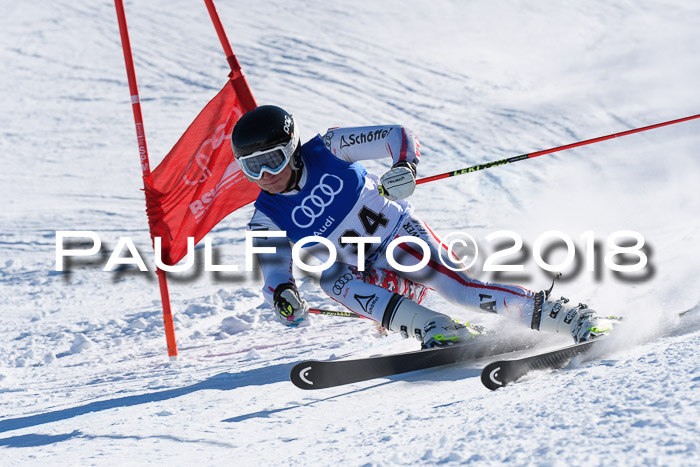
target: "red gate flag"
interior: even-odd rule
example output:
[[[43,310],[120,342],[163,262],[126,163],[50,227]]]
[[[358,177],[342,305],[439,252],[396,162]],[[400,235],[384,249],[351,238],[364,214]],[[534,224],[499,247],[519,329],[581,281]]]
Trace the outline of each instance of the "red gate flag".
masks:
[[[233,81],[229,81],[215,98],[211,100],[195,119],[169,153],[153,172],[144,179],[148,220],[152,237],[162,237],[161,257],[165,264],[174,265],[187,254],[187,237],[194,237],[196,244],[220,221],[230,213],[255,200],[260,190],[256,184],[249,181],[242,172],[234,158],[230,142],[231,132],[236,121],[255,104],[251,100],[237,94]]]

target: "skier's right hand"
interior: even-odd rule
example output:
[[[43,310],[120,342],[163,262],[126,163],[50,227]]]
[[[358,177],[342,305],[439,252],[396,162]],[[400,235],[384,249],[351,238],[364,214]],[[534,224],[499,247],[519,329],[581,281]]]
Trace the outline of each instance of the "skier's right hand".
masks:
[[[298,291],[294,285],[290,283],[284,283],[276,287],[273,297],[275,313],[276,319],[285,326],[296,327],[308,316],[309,308],[308,303],[304,300],[300,298]]]

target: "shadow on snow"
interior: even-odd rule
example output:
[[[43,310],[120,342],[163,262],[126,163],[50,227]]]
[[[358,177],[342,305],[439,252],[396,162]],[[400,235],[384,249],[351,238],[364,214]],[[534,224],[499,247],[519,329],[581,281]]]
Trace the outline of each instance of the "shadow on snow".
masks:
[[[89,413],[162,401],[186,395],[202,390],[230,390],[252,385],[271,384],[288,380],[288,374],[293,364],[281,364],[242,373],[223,373],[215,375],[205,380],[188,386],[143,394],[102,400],[75,407],[59,410],[40,413],[28,416],[0,420],[0,433],[68,419]],[[58,438],[65,435],[59,435],[51,438]],[[5,441],[0,439],[0,446]],[[53,443],[62,439],[56,439]]]
[[[74,418],[85,414],[118,408],[158,402],[183,396],[202,390],[230,390],[253,385],[269,384],[286,381],[293,364],[281,364],[242,373],[220,373],[200,382],[188,386],[143,394],[98,401],[75,407],[27,416],[0,420],[0,432],[6,432]],[[370,385],[327,397],[316,399],[305,404],[298,404],[277,409],[271,409],[245,414],[222,420],[222,422],[234,423],[256,418],[265,418],[278,413],[381,387],[391,383],[399,382],[421,384],[432,384],[443,381],[455,381],[479,376],[480,370],[455,364],[444,367],[414,372],[383,378],[380,382],[373,380]],[[46,445],[77,438],[93,438],[112,437],[112,435],[89,435],[76,430],[70,433],[57,435],[35,434],[22,435],[0,439],[0,446],[17,447],[33,447]],[[324,390],[308,392],[312,394],[322,394]],[[177,439],[172,439],[178,441],[188,441]]]
[[[133,439],[137,440],[151,438],[162,440],[200,444],[201,443],[227,448],[235,448],[236,446],[231,444],[212,440],[194,439],[186,439],[168,435],[152,435],[148,436],[122,435],[95,435],[85,434],[77,429],[70,433],[57,435],[35,434],[31,434],[21,435],[0,439],[0,446],[19,448],[35,447],[47,445],[78,438],[91,440],[100,439],[112,439],[116,440]]]
[[[269,409],[241,415],[222,420],[222,422],[235,423],[255,418],[266,418],[272,415],[290,410],[308,406],[372,389],[376,389],[391,383],[398,382],[403,382],[421,384],[431,384],[443,381],[457,381],[480,376],[481,370],[462,366],[465,365],[459,363],[452,365],[448,365],[436,368],[416,371],[348,385],[350,387],[372,383],[368,386],[362,387],[338,394],[323,398],[315,399],[307,403],[293,405],[275,409]],[[324,392],[333,390],[333,388],[307,391],[310,395],[323,394]],[[465,393],[465,398],[469,395]]]

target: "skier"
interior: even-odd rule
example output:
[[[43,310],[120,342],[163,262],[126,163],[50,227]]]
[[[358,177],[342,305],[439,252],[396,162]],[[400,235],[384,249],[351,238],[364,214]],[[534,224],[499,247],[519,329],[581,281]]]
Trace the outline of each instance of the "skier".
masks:
[[[412,205],[405,200],[415,189],[416,167],[420,158],[418,140],[410,129],[397,125],[331,129],[301,145],[298,129],[292,116],[280,107],[266,105],[247,112],[235,125],[231,138],[234,155],[243,173],[262,190],[255,203],[256,210],[247,228],[252,231],[286,231],[286,238],[270,236],[253,239],[255,247],[275,247],[277,254],[259,256],[265,283],[263,290],[266,300],[272,304],[277,319],[284,325],[296,326],[308,316],[309,305],[299,294],[292,273],[292,242],[311,236],[325,237],[336,246],[337,261],[321,274],[320,284],[326,294],[352,311],[380,323],[385,328],[420,340],[423,348],[448,345],[469,339],[479,332],[419,304],[429,286],[449,302],[472,309],[493,312],[514,318],[537,330],[570,334],[577,344],[609,333],[613,321],[600,317],[585,305],[549,297],[552,288],[535,293],[518,286],[480,282],[465,271],[454,271],[439,262],[440,241],[429,227],[412,213]],[[424,268],[411,272],[397,272],[390,265],[385,254],[388,243],[401,235],[422,239],[430,248],[430,258]],[[399,243],[396,261],[405,266],[415,266],[424,258],[424,251],[415,243]],[[367,173],[358,160],[392,158],[393,166],[381,178]],[[379,243],[365,244],[365,272],[358,268],[358,245],[340,242],[340,237],[379,237]],[[323,262],[329,258],[329,248],[318,243],[304,245],[304,250]],[[382,184],[384,196],[377,189]]]

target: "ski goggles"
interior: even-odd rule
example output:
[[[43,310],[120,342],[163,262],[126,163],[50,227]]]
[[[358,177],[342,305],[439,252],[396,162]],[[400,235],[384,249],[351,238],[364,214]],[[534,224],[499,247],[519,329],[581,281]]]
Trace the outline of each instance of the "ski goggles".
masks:
[[[240,168],[249,179],[258,180],[262,177],[264,172],[268,172],[272,175],[277,175],[286,167],[294,153],[298,143],[298,139],[293,137],[287,144],[264,150],[255,152],[246,156],[237,159]]]

